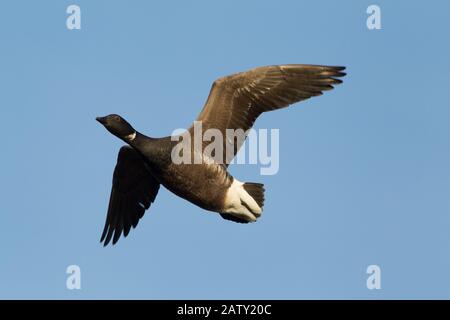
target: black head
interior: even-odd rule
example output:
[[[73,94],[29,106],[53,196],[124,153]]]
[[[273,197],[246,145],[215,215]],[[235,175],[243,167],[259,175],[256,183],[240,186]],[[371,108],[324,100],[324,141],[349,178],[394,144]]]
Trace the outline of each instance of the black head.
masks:
[[[112,114],[104,117],[97,117],[96,120],[102,124],[108,131],[119,138],[123,140],[131,140],[135,137],[136,132],[132,126],[124,119],[120,116],[116,114]]]

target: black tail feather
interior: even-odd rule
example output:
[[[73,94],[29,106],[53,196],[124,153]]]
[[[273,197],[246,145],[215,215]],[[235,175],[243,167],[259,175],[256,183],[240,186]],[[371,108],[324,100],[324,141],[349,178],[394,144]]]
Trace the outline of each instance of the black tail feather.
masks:
[[[257,203],[260,208],[263,208],[264,204],[264,193],[265,189],[263,184],[257,183],[246,182],[243,186],[244,188],[248,193]]]

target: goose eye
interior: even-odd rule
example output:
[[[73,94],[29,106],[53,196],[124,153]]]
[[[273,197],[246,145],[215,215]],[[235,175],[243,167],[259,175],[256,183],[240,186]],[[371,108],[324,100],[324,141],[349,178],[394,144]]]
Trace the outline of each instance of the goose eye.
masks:
[[[119,121],[120,121],[120,117],[118,116],[116,116],[115,115],[114,120]]]

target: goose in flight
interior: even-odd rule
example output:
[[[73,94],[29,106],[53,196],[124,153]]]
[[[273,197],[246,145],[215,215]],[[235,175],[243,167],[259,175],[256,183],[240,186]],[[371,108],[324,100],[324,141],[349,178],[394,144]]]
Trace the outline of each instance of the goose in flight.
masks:
[[[155,200],[161,184],[175,194],[206,210],[217,212],[225,219],[240,223],[254,222],[260,217],[264,203],[264,185],[259,183],[242,182],[231,176],[227,169],[245,139],[227,139],[227,129],[248,131],[261,113],[282,108],[314,96],[318,96],[342,82],[339,78],[344,76],[343,67],[291,64],[260,67],[217,79],[213,84],[206,103],[196,120],[202,124],[201,130],[216,129],[222,133],[222,162],[193,148],[192,156],[200,156],[201,162],[173,163],[172,152],[178,142],[170,136],[161,138],[151,138],[137,131],[121,116],[114,114],[96,118],[107,130],[127,144],[120,149],[113,175],[112,187],[105,225],[100,240],[106,246],[112,239],[112,244],[116,243],[122,234],[126,237],[131,228],[135,228],[145,212]],[[194,125],[180,136],[188,135],[195,139]],[[202,147],[211,142],[201,142]]]

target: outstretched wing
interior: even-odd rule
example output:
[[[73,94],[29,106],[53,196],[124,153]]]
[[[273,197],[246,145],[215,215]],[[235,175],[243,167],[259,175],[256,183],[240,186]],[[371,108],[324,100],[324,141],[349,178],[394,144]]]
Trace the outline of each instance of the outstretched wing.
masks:
[[[197,120],[202,122],[202,131],[213,128],[221,130],[223,138],[223,160],[227,166],[235,156],[245,139],[226,139],[226,129],[241,129],[245,132],[252,127],[257,117],[263,112],[282,108],[294,103],[316,96],[321,95],[324,91],[333,89],[333,85],[343,82],[338,79],[346,74],[342,72],[346,67],[338,67],[292,64],[290,65],[283,65],[260,67],[244,72],[235,74],[218,79],[213,84],[208,99]],[[235,147],[233,152],[227,154],[226,149]],[[191,135],[195,132],[192,126],[189,130]]]
[[[146,211],[154,201],[158,192],[160,184],[155,179],[148,170],[144,161],[138,152],[132,148],[124,145],[119,152],[117,162],[113,176],[113,181],[108,211],[104,228],[100,242],[104,242],[104,247],[108,244],[112,238],[114,245],[118,240],[123,232],[125,238],[128,234],[132,226],[134,229]]]

